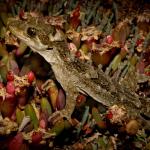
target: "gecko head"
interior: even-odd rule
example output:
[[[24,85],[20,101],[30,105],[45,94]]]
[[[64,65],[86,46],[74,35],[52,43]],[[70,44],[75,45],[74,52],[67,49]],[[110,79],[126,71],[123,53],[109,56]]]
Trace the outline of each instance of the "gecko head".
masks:
[[[35,51],[41,51],[51,49],[53,48],[53,42],[62,40],[60,34],[59,30],[58,30],[53,26],[45,22],[44,17],[35,16],[29,15],[31,14],[26,14],[26,19],[20,19],[19,17],[13,18],[9,18],[8,21],[7,26],[8,24],[8,28],[13,35],[14,35],[28,46]],[[59,33],[59,37],[58,35]]]

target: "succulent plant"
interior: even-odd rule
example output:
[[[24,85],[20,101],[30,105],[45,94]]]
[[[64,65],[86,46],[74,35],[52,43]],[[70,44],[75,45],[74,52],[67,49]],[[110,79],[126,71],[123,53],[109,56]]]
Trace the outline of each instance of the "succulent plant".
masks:
[[[64,108],[66,103],[66,98],[65,91],[60,87],[51,71],[49,64],[39,55],[31,52],[29,48],[24,43],[13,37],[6,27],[8,17],[18,15],[21,20],[26,19],[25,12],[29,12],[43,19],[42,15],[46,16],[44,21],[48,24],[54,26],[61,31],[63,36],[66,35],[69,48],[73,58],[78,59],[84,62],[91,60],[94,68],[101,66],[102,70],[113,80],[121,84],[136,91],[136,93],[148,99],[150,94],[149,89],[149,80],[146,78],[150,76],[150,71],[149,46],[150,42],[149,21],[149,2],[145,0],[144,1],[128,0],[124,1],[118,0],[114,1],[110,0],[103,1],[71,0],[50,1],[46,0],[19,0],[2,0],[0,3],[0,113],[0,135],[8,135],[13,132],[13,137],[7,145],[9,149],[30,149],[27,145],[27,141],[36,147],[47,144],[52,147],[57,147],[59,138],[63,137],[64,141],[63,149],[136,149],[149,148],[149,128],[143,126],[146,124],[144,120],[141,128],[136,118],[131,118],[126,114],[126,110],[118,105],[107,108],[105,113],[100,110],[102,106],[94,102],[87,96],[80,93],[76,100],[77,102],[75,110],[70,120],[64,120],[58,112]],[[138,82],[134,80],[139,76]]]
[[[39,122],[34,109],[32,105],[31,104],[27,104],[25,107],[25,115],[30,117],[31,120],[33,125],[34,125],[34,128],[37,129],[39,124]]]

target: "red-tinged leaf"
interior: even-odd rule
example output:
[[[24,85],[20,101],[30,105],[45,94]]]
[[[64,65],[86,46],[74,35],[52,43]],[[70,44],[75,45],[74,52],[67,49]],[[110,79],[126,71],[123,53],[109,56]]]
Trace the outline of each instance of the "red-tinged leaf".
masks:
[[[45,129],[47,125],[46,121],[43,119],[41,119],[39,123],[39,126],[43,129]]]
[[[93,130],[90,128],[88,128],[85,132],[85,134],[89,134],[92,133]]]
[[[140,61],[137,65],[136,67],[139,73],[142,73],[140,74],[144,73],[145,64],[144,61]]]
[[[42,139],[43,133],[42,132],[33,132],[32,137],[32,143],[34,144],[38,144],[41,143],[39,142],[43,140]]]
[[[69,50],[74,53],[77,51],[77,48],[74,43],[69,43],[68,46]]]
[[[142,55],[143,61],[145,63],[145,67],[148,67],[146,66],[150,65],[150,51],[148,50],[146,51],[144,51]]]
[[[73,12],[72,15],[74,17],[79,17],[80,15],[80,9],[79,4]]]
[[[150,76],[150,65],[148,66],[144,69],[144,74],[148,76]]]
[[[16,121],[16,110],[12,113],[11,118],[11,120]]]
[[[89,124],[85,124],[82,129],[85,133],[85,134],[89,134],[93,131],[91,127],[90,128]]]
[[[144,74],[148,76],[150,76],[150,71],[146,71]]]
[[[10,6],[8,7],[12,7],[16,4],[17,0],[6,0],[6,3]]]
[[[0,82],[0,89],[4,87],[4,86],[2,82]]]
[[[18,48],[14,50],[16,56],[19,57],[23,54],[25,50],[23,50],[19,48]]]
[[[22,19],[23,19],[23,18],[25,14],[23,9],[20,9],[19,14],[19,18]]]
[[[79,37],[74,37],[72,40],[72,41],[75,45],[77,49],[79,49],[81,42],[81,36],[77,36]]]
[[[12,103],[15,103],[16,101],[16,96],[12,94],[8,94],[7,92],[5,99],[6,102],[6,100]]]
[[[78,5],[75,10],[74,9],[71,15],[70,22],[70,23],[73,29],[76,29],[80,23],[80,18],[79,20],[80,14],[80,8]]]
[[[100,121],[96,123],[99,128],[102,129],[106,129],[107,125],[106,127],[106,122],[104,121]]]
[[[27,16],[25,12],[24,13],[24,9],[21,8],[19,12],[19,18],[22,20],[27,20]],[[33,13],[32,12],[32,14],[33,14]]]
[[[113,37],[110,35],[109,34],[106,38],[106,43],[111,44],[113,41]]]
[[[19,76],[23,76],[29,73],[27,72],[30,72],[30,66],[26,65],[23,65],[23,66],[20,71],[19,74]]]
[[[82,129],[82,130],[86,130],[90,127],[89,124],[85,124]]]
[[[112,48],[112,49],[104,53],[102,53],[102,54],[97,51],[94,52],[93,50],[91,57],[93,62],[97,67],[100,63],[101,64],[104,66],[109,64],[117,51],[117,49],[116,48]]]
[[[77,28],[80,23],[80,20],[78,19],[72,18],[71,21],[71,25],[75,30]]]
[[[81,58],[81,52],[80,51],[76,51],[75,53],[75,57],[79,58],[80,56]]]
[[[4,97],[0,96],[0,112],[1,110],[3,100],[3,98]]]
[[[9,81],[13,81],[14,79],[14,73],[12,71],[8,71],[7,74],[7,80]]]
[[[39,90],[42,91],[42,86],[44,82],[42,80],[38,79],[36,79],[36,85]]]
[[[26,105],[27,101],[28,93],[27,89],[21,89],[21,93],[20,91],[19,95],[17,95],[18,105],[20,107],[24,107]]]
[[[124,59],[128,52],[128,50],[125,46],[121,48],[120,55],[121,55],[121,59]]]
[[[82,94],[80,94],[79,96],[78,94],[76,101],[77,101],[77,105],[79,105],[79,106],[83,104],[86,100],[86,96]]]
[[[138,39],[136,42],[136,46],[138,46],[142,44],[144,40],[142,39]]]
[[[124,45],[125,42],[130,33],[130,28],[129,24],[125,21],[125,22],[122,23],[122,22],[118,24],[112,32],[112,36],[115,41],[119,41],[120,44]]]
[[[14,82],[12,81],[8,81],[6,87],[6,92],[9,94],[14,95],[15,93],[15,89]]]
[[[23,143],[20,150],[31,150],[29,148],[29,144],[27,143]]]
[[[21,132],[17,134],[10,142],[8,148],[10,150],[21,150],[21,147],[23,143],[23,136]]]
[[[113,115],[111,111],[109,111],[106,115],[107,120],[108,119],[112,119],[113,117]]]
[[[9,61],[9,66],[10,68],[8,69],[12,70],[13,73],[17,75],[18,75],[19,71],[19,67],[16,61],[12,59]]]
[[[89,49],[92,49],[93,42],[94,43],[97,41],[93,38],[90,38],[86,40],[85,43]]]
[[[79,121],[75,118],[71,118],[71,122],[72,126],[76,126],[79,125]]]
[[[28,82],[31,83],[33,82],[35,78],[35,74],[31,71],[30,72],[29,71],[27,75],[28,77]]]
[[[16,107],[16,97],[13,95],[7,94],[6,97],[6,99],[2,102],[1,107],[1,112],[4,117],[11,117]]]
[[[66,99],[64,91],[61,89],[59,89],[59,90],[56,102],[57,109],[60,110],[64,108],[66,103]]]
[[[42,112],[41,112],[40,116],[39,127],[43,128],[44,129],[47,127],[48,123],[48,115],[46,113]]]

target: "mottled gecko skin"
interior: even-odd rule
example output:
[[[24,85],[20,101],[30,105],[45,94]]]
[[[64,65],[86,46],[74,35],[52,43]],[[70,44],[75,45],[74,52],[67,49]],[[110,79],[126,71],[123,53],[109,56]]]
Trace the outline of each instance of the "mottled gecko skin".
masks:
[[[73,60],[68,49],[67,44],[65,37],[59,30],[55,29],[55,27],[48,24],[44,23],[44,19],[39,17],[34,17],[28,16],[27,20],[21,20],[18,18],[10,18],[8,21],[8,27],[11,32],[18,38],[30,47],[33,51],[38,53],[45,58],[45,59],[51,66],[57,80],[61,85],[65,91],[67,99],[66,100],[66,104],[65,109],[62,110],[61,113],[68,118],[70,118],[75,106],[76,102],[76,98],[79,92],[85,93],[90,96],[95,100],[104,105],[109,107],[115,104],[122,105],[125,107],[131,116],[136,116],[142,113],[149,113],[150,106],[150,102],[147,100],[138,96],[133,89],[120,84],[113,80],[102,71],[100,67],[95,70],[89,62],[83,62],[75,58]],[[58,32],[61,36],[57,39]],[[54,37],[53,39],[50,37]]]

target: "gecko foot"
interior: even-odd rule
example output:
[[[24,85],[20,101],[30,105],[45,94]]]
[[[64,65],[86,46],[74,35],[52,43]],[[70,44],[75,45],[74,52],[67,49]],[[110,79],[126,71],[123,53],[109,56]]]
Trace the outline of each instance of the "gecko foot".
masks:
[[[54,124],[60,120],[65,118],[66,119],[69,121],[71,118],[71,116],[66,114],[68,113],[64,110],[59,110],[61,111],[57,111],[55,112],[51,115],[50,116],[48,119],[49,122],[53,124]]]

